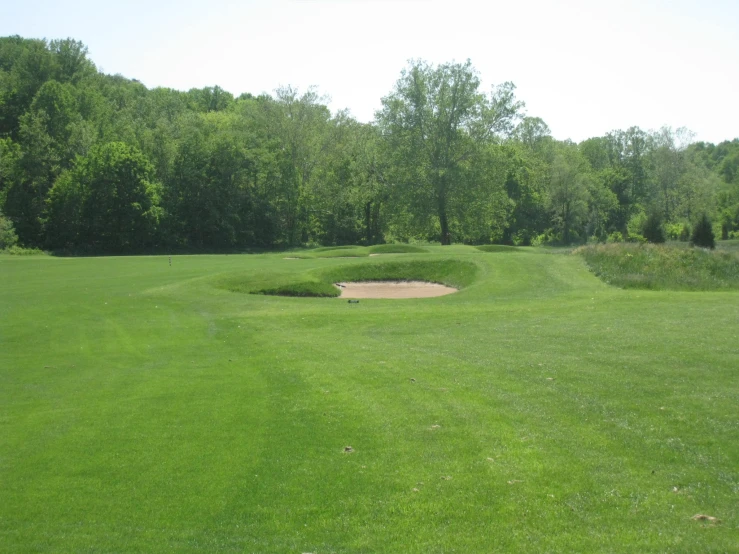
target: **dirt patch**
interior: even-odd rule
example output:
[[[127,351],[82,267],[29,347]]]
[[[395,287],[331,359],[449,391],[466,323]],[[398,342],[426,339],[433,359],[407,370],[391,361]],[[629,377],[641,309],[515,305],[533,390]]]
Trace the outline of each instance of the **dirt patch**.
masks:
[[[341,291],[340,298],[380,298],[393,299],[437,297],[457,292],[457,289],[436,283],[432,283],[420,281],[389,282],[379,281],[369,281],[367,282],[350,282],[337,284]]]

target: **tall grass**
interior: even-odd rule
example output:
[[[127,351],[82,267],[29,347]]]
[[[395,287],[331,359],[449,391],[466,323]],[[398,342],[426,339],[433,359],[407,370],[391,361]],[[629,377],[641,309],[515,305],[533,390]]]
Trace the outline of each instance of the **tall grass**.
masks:
[[[576,249],[574,253],[582,255],[593,273],[607,283],[624,288],[663,290],[707,291],[714,290],[739,290],[739,254],[733,252],[711,251],[703,249],[664,245],[615,243],[616,244],[589,245]]]

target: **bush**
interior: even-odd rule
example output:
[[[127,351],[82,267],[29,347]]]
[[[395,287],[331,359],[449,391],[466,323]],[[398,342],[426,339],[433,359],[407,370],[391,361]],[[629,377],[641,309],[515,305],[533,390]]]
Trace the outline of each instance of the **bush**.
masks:
[[[713,249],[715,248],[715,238],[711,222],[707,215],[703,214],[694,229],[691,238],[691,244],[695,246]]]
[[[651,243],[660,244],[666,241],[665,233],[663,228],[661,215],[657,211],[653,211],[644,222],[642,229],[642,234],[647,241]]]
[[[686,223],[684,223],[680,232],[679,239],[680,241],[685,242],[686,242],[690,239],[691,235],[691,231],[690,226]]]
[[[647,215],[644,211],[640,210],[640,211],[632,215],[627,224],[627,228],[626,230],[628,235],[627,240],[634,242],[633,240],[631,240],[633,236],[638,236],[643,238],[642,235],[643,229],[647,219]],[[637,242],[644,242],[642,241],[635,241]]]
[[[619,243],[624,241],[623,236],[621,232],[619,231],[615,231],[611,233],[610,233],[607,238],[607,243]]]
[[[18,238],[15,232],[12,222],[0,212],[0,250],[8,248],[11,248],[17,244]]]
[[[556,238],[553,231],[551,229],[547,229],[545,232],[534,237],[531,241],[531,246],[537,246],[552,245],[556,243]]]
[[[0,253],[17,256],[24,256],[43,255],[47,253],[37,248],[25,248],[15,245],[0,251]]]
[[[679,240],[683,229],[683,224],[679,223],[667,223],[663,225],[665,233],[667,240],[675,241]]]

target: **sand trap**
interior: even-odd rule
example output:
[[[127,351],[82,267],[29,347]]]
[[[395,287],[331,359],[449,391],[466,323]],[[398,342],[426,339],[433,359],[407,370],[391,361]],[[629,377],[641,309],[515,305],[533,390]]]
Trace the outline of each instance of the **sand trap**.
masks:
[[[457,289],[434,283],[419,281],[395,282],[373,281],[375,282],[350,282],[337,284],[341,290],[340,298],[383,298],[392,299],[437,297],[457,292]]]

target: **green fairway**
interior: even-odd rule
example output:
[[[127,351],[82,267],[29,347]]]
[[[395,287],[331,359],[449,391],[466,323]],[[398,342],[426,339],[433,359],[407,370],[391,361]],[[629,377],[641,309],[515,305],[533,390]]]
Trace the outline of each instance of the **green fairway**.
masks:
[[[0,257],[0,552],[138,552],[176,551],[279,552],[738,552],[739,545],[739,291],[695,292],[624,290],[604,284],[588,270],[581,256],[529,248],[480,250],[469,246],[425,247],[426,252],[386,253],[354,259],[329,258],[283,259],[287,254],[172,256],[106,258]],[[248,292],[335,275],[361,274],[354,266],[419,262],[434,268],[453,258],[468,268],[458,293],[432,299],[347,301],[337,298],[276,297]],[[717,522],[691,519],[698,513],[718,518]]]

